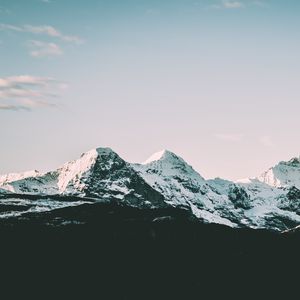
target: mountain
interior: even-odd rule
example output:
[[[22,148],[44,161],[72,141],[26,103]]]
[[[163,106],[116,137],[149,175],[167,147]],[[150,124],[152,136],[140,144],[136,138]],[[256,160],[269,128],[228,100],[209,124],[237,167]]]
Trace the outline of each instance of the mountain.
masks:
[[[6,212],[0,216],[14,215],[21,215],[27,212],[38,211],[45,211],[95,201],[117,202],[132,206],[141,208],[183,207],[190,210],[194,216],[206,223],[216,223],[233,227],[264,228],[274,230],[287,230],[300,224],[300,160],[295,158],[287,162],[281,162],[258,177],[234,182],[219,178],[207,180],[202,176],[180,157],[170,151],[166,150],[155,153],[142,164],[125,162],[119,155],[109,148],[97,148],[82,154],[80,158],[66,163],[56,170],[45,173],[34,171],[0,176],[0,194],[11,199],[14,194],[31,196],[40,197],[38,201],[26,203],[24,211],[20,210],[21,200],[14,202],[11,206],[19,204],[16,214],[14,210],[8,212],[7,206],[2,209]],[[8,203],[1,200],[0,206]]]
[[[287,162],[283,161],[280,162],[275,166],[271,168],[259,176],[257,179],[262,182],[274,187],[289,187],[293,186],[300,189],[300,157],[298,158],[293,158]]]
[[[167,203],[173,206],[182,205],[190,207],[196,216],[208,222],[218,223],[234,227],[237,225],[228,218],[224,218],[222,215],[224,211],[219,211],[215,208],[218,206],[234,208],[231,202],[223,195],[218,194],[214,192],[204,178],[181,158],[175,154],[167,150],[163,150],[154,154],[142,164],[134,164],[133,166],[138,173],[143,177],[145,181],[164,196]]]
[[[297,203],[300,204],[300,197],[295,189],[288,194],[288,191],[280,188],[272,187],[258,180],[248,180],[247,183],[233,182],[218,178],[211,180],[206,180],[181,158],[169,151],[165,150],[154,154],[142,164],[135,164],[134,167],[149,185],[164,195],[166,202],[173,206],[182,205],[189,206],[194,214],[196,216],[206,222],[227,225],[233,227],[240,227],[263,228],[283,230],[299,223],[300,219],[298,212]],[[290,200],[293,191],[294,198]]]
[[[287,230],[295,225],[299,224],[300,220],[300,162],[299,158],[293,158],[288,161],[282,161],[267,170],[260,175],[254,178],[248,178],[236,181],[236,184],[243,187],[248,193],[254,207],[246,213],[248,214],[252,214],[256,221],[264,223],[264,227],[268,222],[271,229],[272,228],[276,227],[284,230],[285,226]]]
[[[1,188],[15,194],[40,196],[39,200],[18,199],[6,201],[0,200],[0,206],[5,205],[0,208],[0,217],[14,216],[18,216],[37,211],[43,212],[64,207],[81,205],[91,198],[95,198],[104,201],[117,201],[126,203],[132,206],[145,207],[164,207],[165,205],[163,196],[148,185],[137,173],[132,167],[109,148],[97,148],[82,154],[80,158],[65,164],[56,170],[43,174],[31,173],[25,173],[30,176],[14,176],[19,180],[13,181],[5,181]],[[66,200],[66,196],[83,198],[80,200]],[[52,198],[59,195],[65,198]],[[12,195],[8,196],[11,200]]]
[[[65,195],[75,195],[92,197],[96,197],[104,199],[119,199],[133,205],[148,206],[163,205],[163,197],[148,185],[127,162],[122,159],[113,151],[109,148],[97,148],[85,153],[77,160],[67,163],[57,170],[57,182],[58,192]]]
[[[236,181],[239,183],[245,184],[249,184],[255,182],[260,182],[270,187],[277,188],[288,188],[295,187],[300,190],[300,158],[295,157],[288,161],[282,161],[267,170],[260,175],[256,177],[252,178],[247,178]]]

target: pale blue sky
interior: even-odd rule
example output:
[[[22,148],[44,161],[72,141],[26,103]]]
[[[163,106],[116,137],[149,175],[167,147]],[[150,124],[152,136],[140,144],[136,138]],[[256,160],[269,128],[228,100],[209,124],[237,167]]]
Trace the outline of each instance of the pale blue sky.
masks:
[[[237,1],[207,0],[101,0],[74,1],[70,0],[0,0],[0,126],[1,130],[0,173],[19,171],[36,168],[42,170],[54,169],[66,161],[78,157],[80,153],[98,146],[110,146],[126,160],[138,162],[143,161],[154,152],[166,148],[180,155],[191,164],[206,178],[220,176],[231,180],[256,175],[276,162],[300,154],[299,130],[300,126],[300,0],[241,0]]]

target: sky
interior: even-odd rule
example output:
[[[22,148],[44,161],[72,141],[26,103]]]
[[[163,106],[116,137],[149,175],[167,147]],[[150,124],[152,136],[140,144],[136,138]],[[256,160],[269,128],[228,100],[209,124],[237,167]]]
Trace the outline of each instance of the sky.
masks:
[[[220,177],[233,180],[257,175],[278,162],[300,155],[300,1],[296,0],[111,0],[0,0],[0,174],[36,169],[43,171],[51,170],[93,148],[105,146],[110,147],[126,160],[132,162],[142,162],[156,151],[167,149],[181,156],[203,176],[207,178]]]

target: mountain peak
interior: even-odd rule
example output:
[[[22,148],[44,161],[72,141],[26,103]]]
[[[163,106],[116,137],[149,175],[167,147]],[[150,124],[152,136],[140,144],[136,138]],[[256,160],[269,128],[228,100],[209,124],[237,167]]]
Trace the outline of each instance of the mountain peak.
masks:
[[[118,154],[111,149],[112,148],[106,147],[99,147],[92,149],[86,152],[82,153],[81,157],[86,156],[98,156],[98,155],[102,156],[106,156],[112,154],[116,155]]]
[[[1,175],[0,176],[0,185],[4,185],[3,184],[15,181],[20,180],[31,177],[36,177],[40,175],[40,172],[36,170],[32,170],[28,171],[19,173],[12,173]]]
[[[156,171],[154,172],[159,172],[168,176],[176,176],[181,173],[184,176],[194,177],[202,182],[205,179],[189,165],[184,159],[172,152],[168,150],[162,150],[155,153],[147,159],[144,163],[140,164],[135,164],[137,169],[143,168],[141,169],[151,169]]]
[[[300,166],[300,155],[299,157],[295,157],[291,159],[287,162],[284,163],[291,166],[296,166],[296,167]]]
[[[282,161],[277,164],[266,171],[257,178],[258,180],[267,184],[274,187],[289,187],[294,186],[300,189],[300,157],[295,157],[287,161]]]
[[[99,147],[94,150],[99,154],[112,154],[110,153],[116,154],[111,148],[107,147]]]
[[[142,163],[144,165],[149,164],[153,162],[162,160],[170,158],[179,158],[176,154],[168,150],[164,149],[164,150],[159,151],[150,156],[147,160]]]
[[[80,158],[76,161],[80,161],[81,163],[79,164],[86,163],[93,163],[97,160],[99,159],[103,161],[103,162],[109,160],[113,159],[114,160],[122,160],[117,153],[112,150],[111,148],[107,147],[99,147],[90,150],[81,154]]]

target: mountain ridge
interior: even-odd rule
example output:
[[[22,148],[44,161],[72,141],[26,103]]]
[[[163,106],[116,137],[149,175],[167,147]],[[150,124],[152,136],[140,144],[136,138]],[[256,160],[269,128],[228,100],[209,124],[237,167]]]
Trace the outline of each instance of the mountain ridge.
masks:
[[[97,198],[102,200],[123,202],[129,205],[137,207],[162,207],[166,205],[189,207],[196,217],[208,223],[217,223],[233,227],[267,228],[273,230],[287,230],[300,224],[300,161],[297,157],[285,162],[280,162],[276,165],[257,177],[235,182],[219,178],[207,180],[203,177],[179,156],[168,150],[163,150],[155,153],[143,163],[128,163],[110,148],[99,147],[83,153],[79,158],[66,163],[57,169],[44,173],[34,171],[17,174],[0,176],[0,194],[11,193],[39,195],[56,195]],[[48,207],[51,211],[51,201]]]

